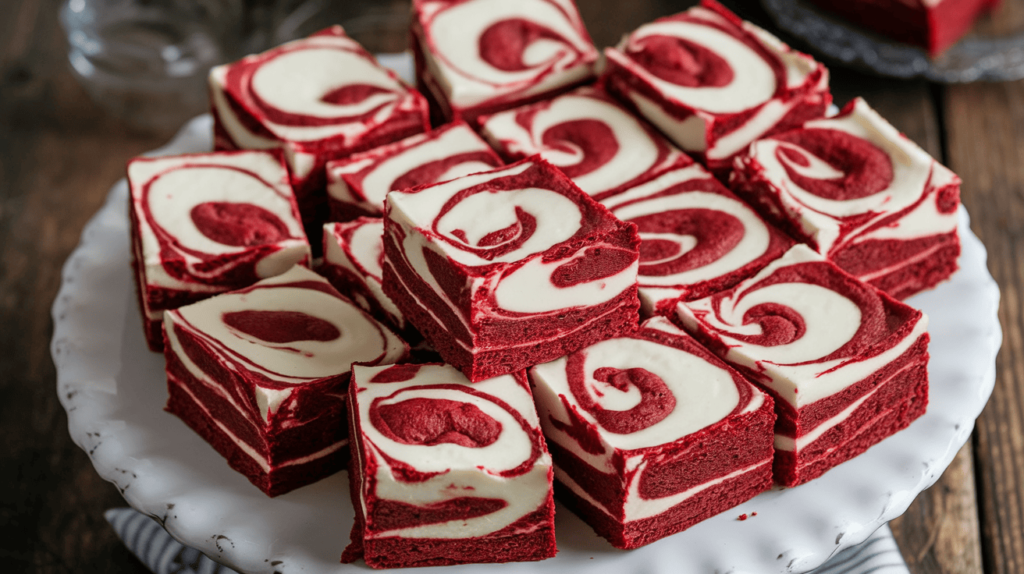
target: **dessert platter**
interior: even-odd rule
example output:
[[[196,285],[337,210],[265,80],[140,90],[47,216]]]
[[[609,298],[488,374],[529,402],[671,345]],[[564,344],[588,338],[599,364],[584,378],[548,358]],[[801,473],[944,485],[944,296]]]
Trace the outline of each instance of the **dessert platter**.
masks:
[[[923,47],[897,41],[871,32],[848,22],[816,5],[816,0],[762,0],[762,4],[780,28],[804,41],[816,51],[845,64],[865,69],[880,75],[899,78],[922,77],[935,82],[952,83],[983,81],[1012,81],[1024,77],[1024,31],[1020,30],[1003,36],[990,36],[980,33],[969,34],[936,57]],[[955,15],[947,18],[963,21],[972,21],[967,16]],[[917,2],[903,2],[902,7],[917,5]],[[941,3],[920,2],[924,6]],[[953,0],[945,0],[948,4],[957,3]],[[889,4],[900,6],[898,2]]]
[[[942,473],[967,438],[995,383],[998,291],[959,199],[959,180],[859,100],[829,117],[828,69],[713,2],[643,25],[605,54],[611,63],[597,79],[594,49],[570,0],[532,0],[519,9],[498,0],[415,1],[411,34],[416,80],[384,68],[337,26],[211,71],[212,114],[194,119],[165,147],[132,161],[68,262],[54,309],[53,357],[72,436],[130,503],[183,542],[243,572],[341,572],[358,567],[453,566],[479,572],[495,561],[520,571],[617,569],[671,571],[799,572],[814,568],[899,514]],[[480,36],[469,54],[456,31]]]

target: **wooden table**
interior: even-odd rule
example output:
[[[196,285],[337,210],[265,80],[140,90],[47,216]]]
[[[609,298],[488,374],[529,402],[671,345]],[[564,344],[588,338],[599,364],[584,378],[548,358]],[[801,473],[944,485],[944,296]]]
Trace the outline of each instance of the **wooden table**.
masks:
[[[55,371],[48,351],[52,328],[48,312],[59,286],[61,265],[76,244],[84,224],[101,205],[111,184],[122,175],[126,159],[166,142],[170,134],[133,133],[93,104],[68,71],[64,37],[57,23],[58,0],[4,0],[0,30],[0,402],[0,571],[119,573],[147,571],[120,543],[102,517],[104,509],[125,504],[114,487],[97,477],[87,456],[70,441],[65,415],[55,396]],[[972,228],[989,250],[989,268],[1003,290],[1000,317],[1005,334],[995,391],[971,438],[938,483],[919,497],[905,516],[891,523],[913,573],[1024,573],[1024,82],[946,86],[881,79],[833,66],[833,92],[839,105],[861,94],[895,125],[963,177],[962,197],[972,216]],[[578,0],[597,45],[611,45],[623,33],[656,16],[673,13],[686,4],[660,0]],[[1001,16],[981,25],[1011,27],[1024,22],[1024,0],[1005,0]],[[771,25],[754,1],[735,0],[726,3],[760,24]]]

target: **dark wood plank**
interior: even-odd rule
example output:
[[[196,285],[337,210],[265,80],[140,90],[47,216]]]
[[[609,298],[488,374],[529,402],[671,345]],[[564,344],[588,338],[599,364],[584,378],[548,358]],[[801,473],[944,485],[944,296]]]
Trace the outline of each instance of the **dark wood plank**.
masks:
[[[892,522],[893,532],[913,574],[953,573],[958,574],[973,574],[981,571],[981,543],[970,444],[967,444],[960,452],[950,467],[935,485],[921,494],[904,515]],[[861,96],[901,131],[935,157],[943,159],[940,119],[933,101],[932,88],[925,82],[904,82],[878,78],[835,67],[832,79],[833,92],[837,105],[842,106],[853,97]]]
[[[59,284],[61,264],[76,244],[85,221],[99,208],[110,185],[121,176],[126,159],[163,141],[166,136],[131,135],[92,104],[67,71],[64,41],[56,20],[57,0],[12,0],[3,4],[7,17],[0,22],[0,151],[0,353],[0,467],[0,527],[5,535],[0,554],[4,572],[142,573],[147,571],[120,543],[101,515],[107,508],[125,505],[117,490],[96,475],[88,458],[69,438],[65,413],[56,399],[55,374],[48,350],[52,329],[48,311]]]
[[[986,572],[1004,574],[1024,572],[1024,308],[1024,168],[1024,82],[996,84],[984,83],[950,87],[946,93],[944,112],[947,127],[949,164],[964,180],[962,197],[972,216],[972,227],[988,248],[989,268],[1001,287],[1002,295],[999,315],[1004,331],[1004,343],[997,361],[998,376],[993,396],[978,422],[975,461],[982,518],[983,556]]]

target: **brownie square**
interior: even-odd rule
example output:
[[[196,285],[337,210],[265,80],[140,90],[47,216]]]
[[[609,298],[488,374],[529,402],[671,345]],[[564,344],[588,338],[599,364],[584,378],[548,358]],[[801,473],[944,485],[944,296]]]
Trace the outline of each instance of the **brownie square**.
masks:
[[[616,48],[606,48],[607,67],[602,79],[608,90],[657,127],[686,152],[703,163],[719,177],[728,173],[734,156],[758,138],[798,126],[807,120],[822,117],[831,102],[826,68],[808,56],[792,50],[773,35],[750,23],[743,21],[713,0],[703,0],[700,5],[684,12],[643,25],[623,39]]]
[[[872,32],[887,36],[897,41],[919,46],[927,50],[932,57],[936,57],[970,31],[973,24],[979,16],[999,5],[1000,0],[862,0],[854,2],[839,0],[811,0],[812,3]]]
[[[858,97],[837,116],[808,122],[802,127],[755,142],[736,162],[730,184],[734,190],[792,235],[805,242],[846,271],[901,300],[936,285],[956,272],[960,246],[957,230],[960,179],[902,134]]]
[[[425,131],[429,126],[427,101],[418,93],[403,83],[395,73],[379,65],[372,55],[348,36],[340,26],[334,26],[311,35],[212,69],[209,78],[217,149],[284,149],[309,236],[317,236],[327,215],[324,166],[328,160],[340,158]]]
[[[815,478],[906,426],[925,412],[928,400],[927,316],[846,273],[804,245],[799,244],[751,278],[726,291],[700,300],[678,304],[678,319],[694,336],[772,394],[778,417],[775,430],[775,482],[792,487]]]
[[[735,506],[772,486],[773,430],[772,399],[662,316],[649,319],[634,333],[602,341],[551,362],[535,366],[529,372],[542,425],[554,460],[559,498],[615,547],[628,549],[646,545]]]
[[[471,384],[459,371],[445,364],[381,367],[354,367],[349,396],[352,449],[350,484],[356,518],[349,547],[345,550],[341,562],[351,562],[361,557],[373,568],[384,568],[539,560],[556,555],[551,459],[545,447],[525,372],[502,376]]]
[[[435,125],[460,118],[471,122],[481,114],[492,113],[550,97],[592,79],[599,55],[584,26],[573,0],[523,0],[512,2],[501,0],[413,0],[412,44],[418,85],[430,102]]]
[[[538,154],[564,172],[583,190],[596,199],[633,187],[670,168],[688,165],[694,162],[642,120],[629,113],[602,90],[592,87],[585,87],[552,99],[479,118],[481,132],[506,161],[516,161]]]
[[[280,276],[165,313],[166,356],[169,397],[166,409],[176,415],[214,447],[233,467],[269,496],[275,496],[316,481],[343,468],[349,456],[346,416],[346,392],[352,364],[387,364],[406,359],[409,348],[401,339],[335,291],[325,279],[298,265]]]
[[[565,175],[539,157],[516,164],[434,185],[388,194],[384,241],[384,291],[441,356],[475,382],[515,371],[564,355],[586,345],[634,328],[638,319],[636,285],[639,240],[634,225],[621,222],[574,185]]]
[[[364,215],[378,217],[383,216],[385,199],[388,192],[444,181],[477,172],[489,170],[504,164],[495,152],[464,122],[456,122],[426,133],[353,155],[346,159],[327,162],[327,188],[333,221],[348,221]]]
[[[304,232],[286,169],[279,154],[263,151],[206,153],[135,159],[128,163],[127,172],[130,191],[129,217],[132,248],[132,263],[147,342],[151,350],[161,352],[163,311],[198,301],[207,297],[247,286],[259,280],[282,273],[296,264],[309,264],[310,248]]]
[[[621,193],[600,200],[616,217],[637,225],[640,238],[639,294],[642,312],[647,316],[655,314],[674,315],[676,302],[699,299],[723,290],[752,275],[784,253],[794,242],[782,232],[764,221],[752,208],[735,196],[698,163],[666,172],[652,180]]]

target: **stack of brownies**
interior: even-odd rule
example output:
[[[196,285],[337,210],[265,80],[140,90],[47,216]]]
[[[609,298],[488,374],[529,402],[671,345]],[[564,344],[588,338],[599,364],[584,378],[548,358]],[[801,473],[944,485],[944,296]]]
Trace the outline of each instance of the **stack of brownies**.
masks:
[[[936,285],[957,271],[959,180],[858,99],[831,118],[827,69],[712,1],[642,26],[600,59],[571,0],[415,0],[411,34],[419,91],[405,84],[336,27],[211,71],[216,152],[130,161],[133,264],[149,347],[166,354],[170,410],[270,497],[310,483],[348,466],[356,519],[344,562],[362,558],[373,568],[545,559],[556,554],[553,494],[619,549],[641,547],[745,501],[776,484],[796,486],[855,456],[924,414],[928,399],[927,317],[899,300]]]

